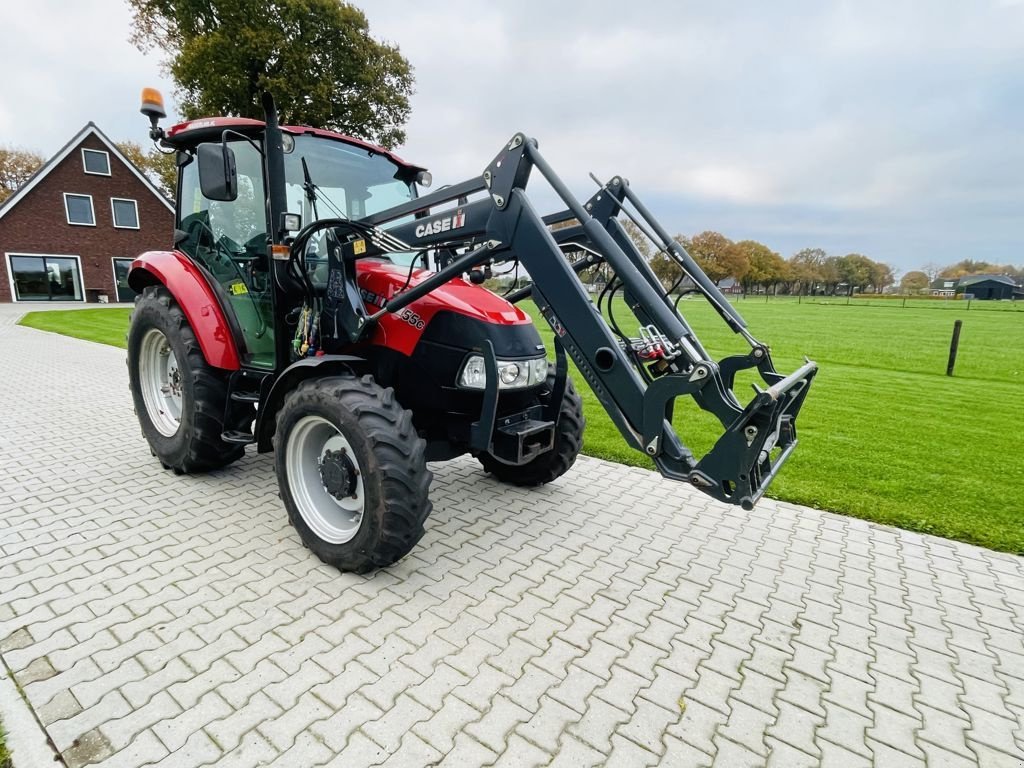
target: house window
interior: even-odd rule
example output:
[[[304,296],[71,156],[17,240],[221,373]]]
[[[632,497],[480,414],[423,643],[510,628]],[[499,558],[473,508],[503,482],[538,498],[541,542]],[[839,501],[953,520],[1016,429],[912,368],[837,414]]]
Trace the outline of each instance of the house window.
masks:
[[[105,151],[82,148],[83,167],[86,174],[111,176],[109,153]]]
[[[64,193],[64,199],[68,224],[91,226],[95,226],[95,220],[92,197],[92,195]]]
[[[79,301],[83,299],[80,264],[77,256],[28,255],[10,254],[8,258],[9,270],[15,301]]]
[[[137,206],[137,202],[132,199],[127,199],[111,198],[111,205],[114,227],[118,228],[139,229],[139,223]]]
[[[137,294],[130,286],[128,282],[128,277],[133,259],[114,257],[112,260],[115,283],[116,295],[116,300],[121,303],[134,301]]]

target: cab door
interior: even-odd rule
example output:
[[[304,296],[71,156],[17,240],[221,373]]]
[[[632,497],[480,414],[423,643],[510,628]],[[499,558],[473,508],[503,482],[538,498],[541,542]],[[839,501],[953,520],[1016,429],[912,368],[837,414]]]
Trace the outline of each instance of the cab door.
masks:
[[[220,285],[241,330],[245,346],[244,364],[269,371],[275,368],[275,357],[272,284],[268,270],[268,229],[266,196],[262,157],[259,151],[246,140],[228,142],[234,153],[238,177],[238,194],[235,200],[228,202],[209,200],[202,193],[196,159],[181,169],[177,227],[188,235],[178,247],[204,267]]]

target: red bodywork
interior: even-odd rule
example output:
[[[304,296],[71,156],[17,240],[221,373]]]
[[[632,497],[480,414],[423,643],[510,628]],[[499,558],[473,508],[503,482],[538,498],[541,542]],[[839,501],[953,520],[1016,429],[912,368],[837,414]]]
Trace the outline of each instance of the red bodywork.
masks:
[[[159,283],[164,284],[181,307],[197,338],[207,362],[220,369],[239,370],[240,356],[227,320],[214,292],[203,275],[187,255],[177,251],[151,251],[140,255],[132,264],[128,282],[134,290],[141,291],[144,286]],[[485,289],[459,278],[454,279],[411,304],[402,312],[383,316],[367,341],[371,345],[387,347],[405,355],[411,355],[430,320],[440,311],[456,312],[487,323],[509,325],[530,324],[532,320],[522,310]],[[381,304],[402,290],[409,275],[409,268],[383,261],[367,259],[357,262],[357,284],[363,295],[367,311],[374,314]],[[414,270],[408,286],[414,286],[433,273],[426,270]]]
[[[223,117],[211,117],[193,120],[178,124],[167,130],[166,139],[168,143],[192,145],[203,139],[218,138],[224,129],[229,128],[244,133],[261,132],[265,127],[264,121],[245,118]],[[314,128],[309,126],[281,126],[282,131],[293,135],[308,134],[339,141],[366,149],[378,154],[384,155],[396,164],[404,168],[416,170],[426,170],[420,166],[410,163],[384,148],[354,137],[328,130]]]
[[[406,355],[411,355],[426,325],[439,311],[451,311],[488,323],[506,325],[530,324],[532,319],[516,306],[485,289],[459,278],[455,278],[413,303],[400,313],[383,316],[369,340],[371,344],[388,347]],[[357,284],[362,292],[367,311],[375,313],[382,303],[402,290],[409,275],[409,268],[384,261],[362,260],[357,263]],[[414,270],[408,286],[414,286],[434,273],[426,270]],[[459,345],[461,340],[453,338],[452,345]]]
[[[140,292],[145,286],[159,283],[165,285],[184,313],[198,341],[205,358],[210,365],[227,370],[237,370],[241,367],[239,353],[229,326],[216,295],[204,276],[193,262],[183,253],[176,251],[151,251],[142,254],[133,261],[128,279],[133,290]]]

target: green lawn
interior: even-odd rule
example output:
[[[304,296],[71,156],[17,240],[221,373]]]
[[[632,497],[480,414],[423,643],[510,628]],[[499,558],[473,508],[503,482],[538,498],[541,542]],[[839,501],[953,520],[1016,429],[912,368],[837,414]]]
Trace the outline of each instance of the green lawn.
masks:
[[[771,344],[777,366],[786,373],[799,365],[805,353],[822,366],[799,421],[800,445],[769,491],[770,496],[911,529],[959,539],[1002,550],[1024,554],[1024,462],[1021,439],[1024,434],[1024,313],[952,306],[948,309],[854,304],[744,300],[737,305],[757,337]],[[119,308],[28,314],[24,325],[123,346],[128,310]],[[628,449],[589,390],[583,392],[588,423],[584,451],[591,455],[640,466],[653,466],[643,455]],[[679,306],[712,353],[717,356],[746,350],[702,299],[684,300]],[[707,450],[722,430],[713,418],[680,399],[677,429],[698,455]],[[944,376],[953,319],[964,320],[956,376]],[[749,376],[736,387],[741,400],[750,392]],[[548,343],[552,335],[545,322],[536,323]],[[622,306],[617,312],[620,322],[629,315]]]
[[[78,338],[122,347],[126,346],[126,335],[131,308],[112,308],[83,309],[30,312],[23,317],[19,324],[42,330],[54,332]]]

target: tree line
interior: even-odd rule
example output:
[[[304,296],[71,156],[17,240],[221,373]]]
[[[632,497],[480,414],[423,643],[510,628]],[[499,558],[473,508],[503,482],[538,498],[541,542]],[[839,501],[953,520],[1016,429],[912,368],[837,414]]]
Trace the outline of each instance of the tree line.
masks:
[[[692,257],[714,283],[719,286],[727,277],[737,281],[745,292],[763,291],[799,294],[821,293],[832,294],[841,289],[851,292],[882,292],[895,281],[893,268],[861,254],[831,255],[821,248],[804,248],[787,259],[766,245],[754,240],[733,241],[720,233],[708,230],[691,236],[677,234],[674,238]],[[627,221],[624,226],[640,252],[649,263],[656,276],[668,290],[679,281],[681,272],[675,261],[663,252],[654,252],[652,245],[631,221]]]

